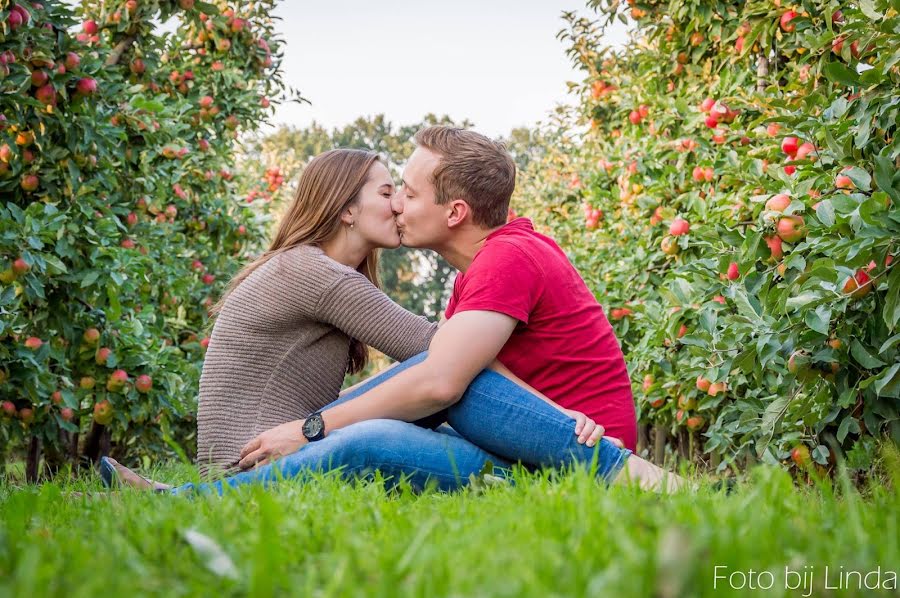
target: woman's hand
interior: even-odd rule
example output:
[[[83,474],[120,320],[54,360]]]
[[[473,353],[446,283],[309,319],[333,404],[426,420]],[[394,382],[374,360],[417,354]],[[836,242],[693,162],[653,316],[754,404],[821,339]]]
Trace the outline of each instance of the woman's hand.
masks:
[[[576,424],[575,429],[575,433],[578,437],[578,444],[585,444],[589,447],[593,447],[603,436],[605,431],[602,425],[597,424],[590,418],[581,412],[569,409],[561,409],[564,413],[575,420]],[[612,437],[607,437],[607,439],[620,448],[624,448],[624,444],[620,439]]]
[[[245,470],[257,465],[263,465],[274,459],[294,453],[307,443],[306,439],[302,433],[302,427],[305,420],[295,420],[272,428],[262,433],[245,445],[241,451],[238,466]]]

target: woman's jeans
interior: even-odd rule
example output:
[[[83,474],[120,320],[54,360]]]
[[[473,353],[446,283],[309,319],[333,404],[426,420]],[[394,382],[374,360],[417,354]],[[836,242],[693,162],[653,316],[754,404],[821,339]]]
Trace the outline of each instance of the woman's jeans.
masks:
[[[340,469],[345,477],[371,477],[376,469],[394,486],[403,478],[418,490],[434,483],[440,490],[452,490],[467,485],[472,474],[478,475],[490,461],[495,467],[494,475],[508,476],[512,461],[535,467],[559,467],[577,463],[590,465],[597,475],[609,483],[617,476],[632,451],[619,448],[604,437],[594,448],[578,443],[573,419],[497,372],[484,369],[471,383],[461,399],[447,410],[446,419],[452,428],[441,426],[434,430],[398,420],[379,419],[361,422],[333,431],[321,440],[308,443],[296,452],[272,463],[208,484],[185,484],[170,491],[177,494],[194,490],[222,492],[224,487],[253,483],[269,483],[310,473]],[[422,362],[427,355],[426,351],[370,379],[323,409],[357,397],[408,368]],[[434,417],[417,423],[434,422]]]

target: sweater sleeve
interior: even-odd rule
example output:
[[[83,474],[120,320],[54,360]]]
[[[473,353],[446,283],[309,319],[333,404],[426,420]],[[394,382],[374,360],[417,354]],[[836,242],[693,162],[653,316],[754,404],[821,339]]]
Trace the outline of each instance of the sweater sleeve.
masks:
[[[403,361],[428,349],[432,337],[437,330],[437,323],[430,322],[427,318],[413,314],[396,303],[361,274],[349,272],[333,283],[322,296],[316,310],[318,318],[340,329],[349,336],[384,353],[395,360]]]

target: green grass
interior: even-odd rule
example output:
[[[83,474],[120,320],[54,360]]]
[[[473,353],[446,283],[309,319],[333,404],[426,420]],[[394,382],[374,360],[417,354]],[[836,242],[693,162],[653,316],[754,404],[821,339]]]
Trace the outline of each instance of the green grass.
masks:
[[[0,596],[209,596],[213,595],[256,596],[606,596],[675,597],[723,595],[802,596],[808,591],[784,589],[784,567],[814,566],[813,595],[852,596],[870,593],[855,588],[825,591],[824,565],[832,569],[900,571],[900,466],[896,451],[887,451],[884,477],[858,491],[844,479],[798,488],[784,471],[763,467],[754,470],[733,496],[702,490],[663,497],[621,485],[606,490],[582,471],[559,476],[522,474],[515,486],[493,486],[454,493],[386,491],[377,483],[347,483],[328,475],[307,483],[283,482],[273,489],[245,488],[224,497],[207,496],[191,499],[126,491],[107,499],[72,498],[70,491],[100,489],[97,478],[30,486],[0,485]],[[713,589],[714,566],[727,566],[726,572],[771,570],[775,574],[773,590],[729,590],[727,580]],[[152,472],[159,478],[186,480],[191,469],[171,466]],[[205,535],[215,547],[187,541],[190,529]]]

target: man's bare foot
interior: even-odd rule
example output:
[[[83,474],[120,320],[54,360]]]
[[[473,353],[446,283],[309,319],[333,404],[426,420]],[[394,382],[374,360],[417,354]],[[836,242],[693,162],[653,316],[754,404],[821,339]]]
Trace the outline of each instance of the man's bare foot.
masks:
[[[111,458],[105,457],[106,461],[114,468],[119,483],[123,485],[141,490],[168,490],[173,486],[149,480],[143,477]]]

